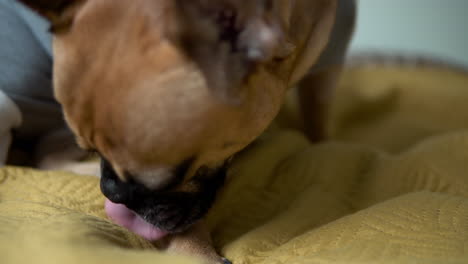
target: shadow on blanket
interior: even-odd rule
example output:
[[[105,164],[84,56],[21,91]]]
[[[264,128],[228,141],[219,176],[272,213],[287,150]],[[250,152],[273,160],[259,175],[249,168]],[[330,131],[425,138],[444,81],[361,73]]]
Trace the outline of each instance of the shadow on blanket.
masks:
[[[333,141],[311,146],[302,135],[293,102],[287,105],[275,124],[259,141],[237,158],[230,173],[235,174],[209,216],[208,223],[213,233],[216,244],[227,257],[239,264],[282,263],[468,263],[468,129],[468,74],[438,67],[360,66],[348,68],[341,82],[330,128]],[[194,260],[165,255],[153,250],[151,244],[108,221],[103,213],[103,198],[99,193],[98,179],[59,172],[43,172],[12,167],[0,169],[0,262],[5,264],[50,263],[198,263]]]

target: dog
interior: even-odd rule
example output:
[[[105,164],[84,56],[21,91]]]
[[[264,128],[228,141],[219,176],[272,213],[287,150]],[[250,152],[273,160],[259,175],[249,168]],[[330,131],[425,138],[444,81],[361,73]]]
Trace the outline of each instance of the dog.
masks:
[[[162,241],[169,237],[168,248],[183,248],[184,253],[201,256],[211,263],[230,263],[226,259],[219,257],[210,246],[200,222],[213,203],[226,178],[230,158],[254,141],[270,124],[280,109],[288,90],[297,85],[306,133],[313,142],[325,138],[327,109],[354,26],[355,0],[130,0],[20,0],[49,20],[54,37],[54,94],[62,107],[66,121],[83,149],[97,152],[101,157],[101,190],[107,198],[106,209],[109,216],[117,223],[151,240]]]

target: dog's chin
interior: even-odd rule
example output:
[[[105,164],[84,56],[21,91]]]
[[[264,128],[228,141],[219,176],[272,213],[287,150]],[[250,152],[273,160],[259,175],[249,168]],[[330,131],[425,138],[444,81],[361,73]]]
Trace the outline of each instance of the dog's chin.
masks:
[[[219,189],[222,187],[226,177],[227,169],[227,165],[214,169],[200,168],[195,175],[188,183],[191,191],[155,191],[139,189],[131,194],[131,198],[123,202],[115,195],[110,195],[105,186],[117,186],[128,184],[123,182],[114,174],[107,173],[102,175],[101,182],[101,188],[104,194],[109,200],[106,204],[106,210],[109,217],[117,223],[150,240],[156,240],[165,235],[184,232],[204,217],[213,204],[217,195]]]

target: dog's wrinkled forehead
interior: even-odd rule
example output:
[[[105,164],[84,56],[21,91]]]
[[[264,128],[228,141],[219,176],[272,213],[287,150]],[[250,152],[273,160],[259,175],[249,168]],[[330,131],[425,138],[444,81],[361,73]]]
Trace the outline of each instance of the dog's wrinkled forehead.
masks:
[[[188,160],[192,161],[188,175],[193,174],[201,166],[217,166],[234,153],[243,148],[262,132],[276,112],[278,103],[271,100],[271,94],[249,88],[249,77],[255,72],[257,63],[270,59],[276,43],[280,37],[278,25],[270,17],[271,1],[259,0],[249,2],[230,0],[136,0],[128,1],[100,0],[23,0],[51,20],[54,36],[54,84],[56,97],[63,106],[65,117],[83,147],[96,150],[107,159],[121,178],[131,175],[143,183],[156,186],[171,175],[173,169]]]

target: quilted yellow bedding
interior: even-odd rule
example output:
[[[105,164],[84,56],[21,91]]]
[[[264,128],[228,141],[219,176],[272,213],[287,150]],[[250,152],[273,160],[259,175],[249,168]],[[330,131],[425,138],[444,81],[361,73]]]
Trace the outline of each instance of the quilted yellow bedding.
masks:
[[[330,127],[331,141],[315,145],[310,145],[302,135],[293,102],[287,105],[274,126],[257,142],[237,158],[230,172],[233,176],[208,217],[207,221],[219,250],[236,264],[375,263],[468,263],[468,129],[468,74],[438,67],[361,66],[348,69],[341,81]],[[197,260],[166,255],[156,251],[151,244],[113,224],[105,216],[97,179],[59,172],[44,172],[12,167],[0,169],[0,264],[97,263],[169,263],[173,264],[198,263]]]

